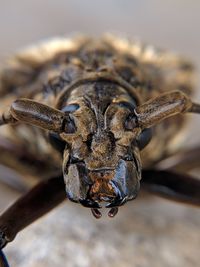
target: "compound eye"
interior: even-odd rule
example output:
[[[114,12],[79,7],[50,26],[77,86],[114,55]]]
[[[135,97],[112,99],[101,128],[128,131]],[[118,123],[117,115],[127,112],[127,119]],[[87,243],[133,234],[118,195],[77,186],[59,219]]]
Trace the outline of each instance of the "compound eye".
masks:
[[[72,113],[78,109],[79,107],[79,105],[77,104],[71,104],[69,105],[68,105],[62,108],[62,113],[63,111],[66,115],[66,117],[63,122],[63,132],[71,134],[76,132],[76,127],[73,119],[71,115],[70,117],[70,113]]]
[[[70,113],[69,116],[65,116],[67,117],[63,120],[62,131],[65,133],[72,134],[76,132],[76,128],[73,118],[70,117]]]
[[[65,113],[71,113],[75,111],[79,108],[79,105],[77,104],[70,104],[62,108],[62,111]]]
[[[139,136],[137,140],[137,143],[140,150],[141,150],[146,146],[147,146],[150,141],[151,141],[152,135],[152,129],[148,128],[146,130],[145,128]]]
[[[51,145],[58,151],[62,153],[63,153],[64,150],[66,145],[66,142],[63,141],[58,134],[50,132],[49,135],[49,140]]]
[[[125,122],[125,128],[128,130],[132,130],[137,127],[137,119],[135,115],[132,114],[128,116]]]

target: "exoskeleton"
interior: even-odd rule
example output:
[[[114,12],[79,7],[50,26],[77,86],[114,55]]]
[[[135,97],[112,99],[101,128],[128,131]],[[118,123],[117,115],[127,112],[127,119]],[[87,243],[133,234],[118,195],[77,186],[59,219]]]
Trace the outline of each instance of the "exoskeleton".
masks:
[[[120,206],[137,197],[141,185],[145,189],[165,197],[190,204],[200,206],[200,182],[186,173],[193,167],[199,165],[200,148],[179,152],[186,119],[185,113],[200,113],[200,105],[191,101],[193,89],[193,67],[188,61],[168,52],[157,50],[152,47],[108,34],[98,40],[81,36],[57,39],[31,47],[12,57],[2,69],[0,77],[0,163],[20,173],[21,181],[14,181],[17,188],[32,184],[34,188],[27,192],[0,216],[0,249],[12,241],[18,232],[66,199],[73,201],[91,209],[94,217],[101,218],[101,203],[105,203],[110,217],[115,216]],[[171,166],[165,169],[159,169],[160,162],[170,158]],[[1,266],[6,266],[5,259],[1,256]]]

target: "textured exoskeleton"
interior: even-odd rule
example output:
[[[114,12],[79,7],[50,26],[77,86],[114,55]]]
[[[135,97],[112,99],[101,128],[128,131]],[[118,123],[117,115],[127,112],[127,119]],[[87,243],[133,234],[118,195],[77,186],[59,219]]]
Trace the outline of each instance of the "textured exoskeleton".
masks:
[[[119,207],[128,201],[136,198],[141,184],[143,188],[165,197],[190,204],[200,206],[200,182],[186,173],[191,167],[184,168],[188,157],[193,162],[192,167],[199,164],[200,148],[189,150],[176,154],[180,146],[186,119],[184,113],[200,113],[200,105],[191,101],[193,89],[193,66],[187,61],[173,54],[108,34],[97,40],[81,36],[57,39],[31,47],[14,56],[2,70],[0,76],[0,148],[0,163],[15,170],[22,178],[13,182],[16,187],[23,188],[35,186],[0,216],[0,249],[12,241],[18,232],[67,198],[91,209],[94,216],[100,218],[101,202],[107,202],[106,207],[111,209],[108,214],[111,218],[116,215]],[[175,157],[171,168],[159,170],[159,162],[170,157]],[[177,172],[175,168],[182,169],[184,173]]]

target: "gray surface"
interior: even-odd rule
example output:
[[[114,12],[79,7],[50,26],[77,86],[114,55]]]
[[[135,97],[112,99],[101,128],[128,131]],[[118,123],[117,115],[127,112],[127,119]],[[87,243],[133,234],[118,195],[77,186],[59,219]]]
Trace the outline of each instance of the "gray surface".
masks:
[[[199,254],[200,240],[200,213],[198,209],[187,207],[146,195],[146,197],[141,194],[140,198],[122,208],[116,218],[111,220],[106,217],[98,221],[92,218],[88,210],[68,202],[41,219],[19,234],[15,241],[6,248],[12,267],[71,266],[80,266],[84,267],[91,266],[133,266],[138,267],[155,266],[192,267],[199,266],[200,258]],[[94,35],[98,35],[106,31],[112,30],[132,36],[139,36],[141,39],[168,49],[175,50],[190,57],[199,68],[200,64],[200,39],[199,28],[200,18],[199,14],[200,2],[193,0],[161,1],[155,0],[149,1],[105,0],[97,1],[85,0],[51,1],[47,0],[39,1],[5,1],[1,0],[0,5],[0,27],[1,45],[0,54],[1,58],[19,48],[40,39],[59,35],[76,31]],[[0,209],[5,208],[19,195],[6,187],[0,186]],[[196,144],[200,139],[197,129],[199,125],[199,119],[195,115],[191,125],[192,132],[188,137],[186,144],[191,143]],[[200,100],[200,90],[197,95]]]
[[[118,216],[114,219],[110,219],[105,216],[100,221],[90,216],[90,211],[68,202],[52,212],[22,232],[13,243],[8,246],[6,250],[8,256],[10,260],[11,266],[29,267],[56,266],[82,266],[86,267],[93,266],[99,267],[122,266],[130,267],[135,266],[147,267],[152,266],[156,267],[165,266],[175,267],[182,266],[191,266],[195,267],[199,266],[199,232],[200,218],[198,209],[184,207],[156,198],[145,198],[141,195],[140,199],[121,208]]]

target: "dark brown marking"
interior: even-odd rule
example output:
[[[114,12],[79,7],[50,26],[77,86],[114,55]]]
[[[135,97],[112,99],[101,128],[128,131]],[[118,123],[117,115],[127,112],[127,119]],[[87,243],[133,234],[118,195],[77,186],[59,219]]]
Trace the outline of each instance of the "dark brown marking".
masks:
[[[96,219],[100,219],[102,216],[101,211],[100,213],[99,209],[92,208],[91,210],[93,215]]]
[[[113,207],[113,209],[112,207],[108,213],[108,216],[111,218],[115,217],[118,212],[118,208],[117,207]]]

